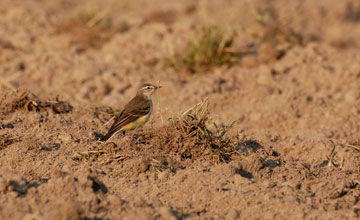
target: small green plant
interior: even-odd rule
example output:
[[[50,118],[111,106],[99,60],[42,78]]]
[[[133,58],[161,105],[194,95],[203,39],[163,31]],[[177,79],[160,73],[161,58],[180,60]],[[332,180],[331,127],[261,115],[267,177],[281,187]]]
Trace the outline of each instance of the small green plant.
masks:
[[[202,28],[200,33],[198,37],[194,40],[190,40],[188,48],[184,54],[175,54],[170,58],[166,60],[169,65],[176,68],[184,68],[188,70],[193,73],[202,70],[207,69],[213,66],[223,65],[228,64],[232,64],[238,62],[240,57],[237,55],[235,45],[236,32],[224,32],[221,28],[214,26],[210,27],[206,27]]]

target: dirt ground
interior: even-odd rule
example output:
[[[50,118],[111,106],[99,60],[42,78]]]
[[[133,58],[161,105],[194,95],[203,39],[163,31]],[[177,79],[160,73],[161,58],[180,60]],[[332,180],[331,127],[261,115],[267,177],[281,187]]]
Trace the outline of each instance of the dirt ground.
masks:
[[[356,0],[326,0],[322,1],[304,0],[211,1],[123,0],[90,1],[52,0],[0,0],[0,219],[46,220],[50,219],[260,219],[360,219],[360,5]],[[186,68],[166,65],[166,60],[184,52],[202,27],[216,26],[237,31],[236,40],[238,47],[251,43],[256,45],[254,54],[244,55],[238,63],[203,67],[193,72]],[[148,123],[141,129],[113,137],[109,143],[102,144],[95,138],[109,130],[113,113],[120,111],[143,82],[157,84],[159,80],[163,88],[153,96],[154,112]],[[207,98],[209,102],[207,126],[211,131],[224,129],[235,120],[234,126],[225,134],[224,139],[215,138],[216,145],[180,131],[170,119]]]

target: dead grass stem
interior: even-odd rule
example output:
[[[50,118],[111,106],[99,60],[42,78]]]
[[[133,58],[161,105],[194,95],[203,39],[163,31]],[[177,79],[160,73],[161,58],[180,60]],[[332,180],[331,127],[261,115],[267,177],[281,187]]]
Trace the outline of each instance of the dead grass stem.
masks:
[[[158,113],[159,113],[162,124],[163,126],[164,124],[164,122],[163,117],[161,112],[161,108],[160,95],[160,89],[158,89],[157,92],[158,106]],[[158,80],[157,86],[160,87],[160,80]]]
[[[1,84],[8,88],[14,92],[16,91],[16,88],[10,83],[2,77],[0,75],[0,84]]]
[[[228,125],[220,127],[214,122],[214,129],[209,129],[207,124],[209,119],[209,102],[207,98],[206,99],[192,107],[187,110],[175,118],[171,118],[170,120],[175,128],[181,132],[185,139],[195,139],[195,145],[201,145],[203,149],[210,149],[214,153],[214,157],[218,158],[217,160],[225,162],[229,161],[232,155],[238,153],[236,149],[236,144],[233,137],[231,138],[226,137],[226,135],[236,122],[234,121]]]

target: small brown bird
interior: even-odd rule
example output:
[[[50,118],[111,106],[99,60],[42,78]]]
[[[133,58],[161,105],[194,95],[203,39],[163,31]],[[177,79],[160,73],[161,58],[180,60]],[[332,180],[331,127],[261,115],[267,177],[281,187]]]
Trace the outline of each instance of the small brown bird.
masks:
[[[152,113],[153,106],[151,97],[154,92],[162,86],[156,86],[149,84],[143,84],[139,89],[135,97],[131,99],[129,103],[125,107],[118,117],[116,117],[114,122],[112,126],[108,132],[100,141],[106,141],[110,139],[114,135],[118,132],[123,132],[124,135],[126,130],[127,131],[136,129],[144,125],[149,119]]]

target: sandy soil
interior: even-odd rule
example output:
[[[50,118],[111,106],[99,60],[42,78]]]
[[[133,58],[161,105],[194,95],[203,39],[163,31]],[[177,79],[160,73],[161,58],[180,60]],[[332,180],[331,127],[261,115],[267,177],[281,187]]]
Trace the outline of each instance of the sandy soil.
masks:
[[[189,1],[143,0],[133,1],[1,0],[0,8],[0,219],[7,219],[270,219],[355,219],[360,217],[360,51],[360,6],[358,2],[329,0],[267,1]],[[254,42],[259,46],[256,55],[244,57],[238,64],[207,68],[194,73],[165,66],[163,61],[172,56],[173,50],[184,50],[200,29],[208,24],[239,30],[236,41],[245,43]],[[111,125],[111,108],[119,112],[143,82],[156,83],[161,80],[161,115],[159,111],[158,96],[154,97],[155,110],[150,120],[141,130],[130,132],[125,136],[116,135],[109,144],[100,144],[95,137],[104,134]],[[235,152],[221,155],[210,145],[199,145],[193,137],[184,137],[168,120],[206,98],[210,101],[209,128],[213,122],[221,126],[238,121],[227,134]],[[266,28],[257,22],[254,8],[277,18],[273,26],[289,28],[300,36],[301,42],[292,44],[272,32],[270,40],[266,36]]]

